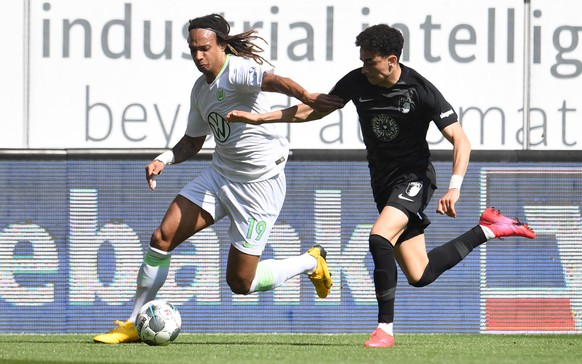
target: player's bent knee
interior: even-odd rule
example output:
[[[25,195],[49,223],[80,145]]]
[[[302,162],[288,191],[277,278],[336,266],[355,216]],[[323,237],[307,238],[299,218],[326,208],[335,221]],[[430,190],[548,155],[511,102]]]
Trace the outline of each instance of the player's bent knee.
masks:
[[[157,249],[164,251],[170,251],[171,244],[163,239],[160,229],[156,229],[158,230],[155,230],[151,237],[150,242],[150,246]]]
[[[430,282],[423,282],[422,279],[421,280],[415,281],[408,281],[409,285],[419,288],[419,287],[423,287],[427,286]]]
[[[418,287],[424,287],[428,285],[433,282],[435,278],[434,277],[430,268],[430,266],[427,266],[422,276],[417,280],[408,278],[408,282],[411,286]]]
[[[236,285],[230,284],[229,286],[231,290],[234,294],[243,295],[248,294],[250,290],[250,285]]]
[[[250,291],[251,285],[252,282],[248,282],[241,279],[228,279],[227,277],[227,283],[231,290],[234,294],[242,294],[242,295],[246,294]]]
[[[377,256],[384,256],[393,254],[393,247],[388,240],[381,236],[376,234],[369,235],[369,249],[372,254],[373,258]]]

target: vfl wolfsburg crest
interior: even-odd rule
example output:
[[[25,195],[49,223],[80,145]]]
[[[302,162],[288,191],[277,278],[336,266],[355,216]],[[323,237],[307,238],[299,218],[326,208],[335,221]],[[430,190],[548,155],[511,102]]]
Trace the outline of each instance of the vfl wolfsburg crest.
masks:
[[[217,91],[217,95],[216,93],[217,99],[219,101],[223,101],[225,96],[224,94],[224,90],[219,88]]]

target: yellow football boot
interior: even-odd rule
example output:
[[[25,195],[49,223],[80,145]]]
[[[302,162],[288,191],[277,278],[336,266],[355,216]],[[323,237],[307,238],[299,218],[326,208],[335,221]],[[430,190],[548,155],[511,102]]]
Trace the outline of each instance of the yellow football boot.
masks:
[[[327,297],[333,284],[330,272],[327,265],[326,258],[327,253],[321,245],[315,245],[309,249],[307,253],[314,257],[317,261],[317,266],[314,272],[308,275],[309,278],[315,287],[317,293],[320,298],[324,298]]]
[[[138,335],[138,334],[133,322],[129,321],[114,321],[118,326],[113,329],[107,333],[98,335],[93,338],[94,342],[101,343],[110,344],[129,343],[136,342],[140,341]]]

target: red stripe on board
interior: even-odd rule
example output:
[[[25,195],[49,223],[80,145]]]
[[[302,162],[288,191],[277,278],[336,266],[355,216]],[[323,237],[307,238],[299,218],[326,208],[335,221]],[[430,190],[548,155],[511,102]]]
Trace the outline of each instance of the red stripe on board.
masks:
[[[491,298],[486,300],[486,331],[570,331],[575,330],[575,323],[570,304],[570,300],[566,298]]]

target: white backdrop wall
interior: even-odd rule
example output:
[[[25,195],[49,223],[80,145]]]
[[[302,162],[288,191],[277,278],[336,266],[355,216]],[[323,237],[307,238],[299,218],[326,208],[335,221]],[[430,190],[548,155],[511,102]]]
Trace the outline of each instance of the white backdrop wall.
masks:
[[[185,29],[188,19],[214,12],[221,13],[232,23],[232,32],[237,33],[255,27],[266,41],[264,56],[275,65],[277,73],[292,77],[311,91],[327,92],[342,75],[361,65],[354,37],[367,25],[386,23],[402,29],[406,41],[402,62],[416,69],[435,84],[456,109],[475,149],[522,149],[524,102],[524,0],[417,0],[397,3],[392,1],[297,0],[196,2],[181,0],[100,0],[5,0],[0,3],[0,30],[3,37],[0,95],[0,148],[88,148],[164,148],[173,146],[181,137],[185,129],[190,88],[199,74],[189,57]],[[577,0],[531,0],[531,80],[530,141],[532,149],[582,150],[582,99],[577,95],[582,85],[582,19],[582,3]],[[354,106],[350,105],[320,121],[301,125],[283,126],[294,149],[363,149]],[[433,149],[449,149],[448,144],[433,127],[428,137]],[[281,95],[271,94],[274,107],[279,108],[297,102]]]
[[[24,78],[24,28],[24,2],[15,0],[0,2],[0,32],[3,45],[0,49],[1,66],[0,71],[0,148],[17,148],[27,146],[24,137],[27,132],[24,128],[24,96],[23,92]]]

